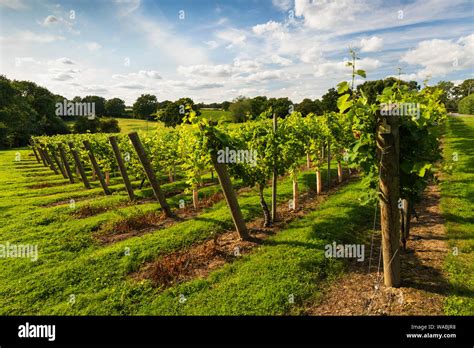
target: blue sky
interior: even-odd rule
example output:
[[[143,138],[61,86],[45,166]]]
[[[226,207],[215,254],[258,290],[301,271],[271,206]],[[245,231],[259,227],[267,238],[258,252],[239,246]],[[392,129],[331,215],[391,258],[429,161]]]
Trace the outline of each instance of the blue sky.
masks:
[[[368,79],[377,79],[397,74],[397,68],[402,68],[402,78],[416,80],[421,83],[428,78],[431,84],[441,80],[461,81],[474,76],[474,1],[455,0],[414,0],[394,1],[372,0],[237,0],[229,1],[199,0],[149,1],[143,0],[59,1],[0,0],[0,72],[9,78],[31,80],[69,98],[94,94],[106,97],[121,97],[130,106],[141,93],[155,94],[159,100],[174,99],[185,96],[204,102],[231,100],[240,95],[250,96],[263,95],[278,97],[288,97],[297,102],[306,97],[313,98],[319,97],[339,82],[350,78],[350,71],[344,64],[350,46],[360,53],[359,67],[366,70]]]

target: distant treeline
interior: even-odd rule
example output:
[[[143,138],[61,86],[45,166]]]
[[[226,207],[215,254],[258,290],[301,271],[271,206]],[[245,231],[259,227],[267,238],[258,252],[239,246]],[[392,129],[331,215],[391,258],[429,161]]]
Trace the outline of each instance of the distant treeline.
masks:
[[[283,118],[294,111],[300,112],[304,116],[310,113],[321,115],[326,112],[337,111],[337,100],[339,96],[335,88],[331,88],[319,99],[304,98],[300,103],[294,103],[288,98],[270,98],[259,96],[251,98],[240,96],[232,101],[225,101],[218,103],[196,103],[190,98],[181,98],[175,101],[158,101],[156,96],[149,94],[142,94],[131,107],[127,107],[124,100],[117,98],[106,99],[102,97],[93,95],[82,97],[76,96],[70,101],[60,95],[54,94],[47,89],[29,81],[10,80],[0,74],[0,147],[12,147],[25,146],[32,135],[42,135],[65,134],[71,132],[81,133],[88,132],[119,132],[118,122],[111,118],[124,117],[163,121],[168,126],[176,126],[182,122],[191,109],[200,115],[200,109],[208,108],[225,110],[231,113],[233,122],[242,122],[259,118],[270,117],[275,113],[278,117]],[[469,79],[456,86],[451,82],[441,81],[435,87],[444,90],[441,99],[449,111],[465,113],[474,113],[474,99],[470,93],[474,88],[474,79]],[[58,116],[56,105],[66,101],[76,103],[93,103],[96,117],[70,116]],[[375,103],[376,96],[382,92],[385,87],[390,86],[396,81],[393,77],[382,80],[368,81],[356,87],[365,93],[371,103]],[[415,81],[403,82],[411,89],[421,88]],[[75,121],[72,129],[66,124],[65,120]]]

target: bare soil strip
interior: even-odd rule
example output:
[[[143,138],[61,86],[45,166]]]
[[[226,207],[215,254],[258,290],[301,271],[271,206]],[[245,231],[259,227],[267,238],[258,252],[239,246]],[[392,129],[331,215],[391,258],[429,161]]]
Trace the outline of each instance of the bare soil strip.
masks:
[[[150,279],[155,286],[163,290],[176,284],[198,278],[205,278],[212,271],[242,256],[251,252],[260,245],[270,236],[276,234],[290,222],[307,214],[328,197],[327,193],[316,197],[314,192],[310,191],[300,195],[300,208],[296,211],[290,210],[287,203],[279,204],[278,209],[278,221],[271,227],[263,227],[263,218],[257,218],[247,224],[252,239],[248,241],[241,241],[236,231],[230,230],[217,235],[214,238],[181,250],[161,256],[157,260],[147,263],[136,272],[132,273],[131,277],[136,280]],[[341,185],[331,188],[330,194],[334,193]]]
[[[378,231],[374,240],[374,247],[371,271],[368,274],[368,250],[366,250],[366,261],[362,263],[358,262],[352,262],[348,264],[347,271],[327,288],[324,295],[319,303],[308,303],[306,314],[313,315],[443,315],[443,302],[449,290],[449,285],[442,266],[445,257],[449,251],[446,240],[446,233],[443,220],[439,206],[440,197],[439,188],[433,185],[427,188],[421,203],[416,206],[419,219],[413,221],[406,252],[401,252],[401,263],[402,285],[399,289],[387,288],[383,285],[383,273],[381,265],[379,277],[377,273],[380,249],[380,232]],[[379,283],[378,290],[375,286]]]

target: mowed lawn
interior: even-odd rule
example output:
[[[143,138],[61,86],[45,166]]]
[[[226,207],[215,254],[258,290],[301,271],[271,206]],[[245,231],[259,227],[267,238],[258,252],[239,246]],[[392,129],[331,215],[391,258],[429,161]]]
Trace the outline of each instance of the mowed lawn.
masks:
[[[441,187],[441,206],[445,221],[448,236],[448,240],[451,251],[446,260],[445,265],[452,288],[452,293],[446,301],[445,313],[451,315],[474,315],[474,116],[457,117],[449,117],[446,127],[446,134],[444,146],[444,157],[446,166],[451,166],[443,176]]]
[[[273,314],[298,313],[298,309],[305,299],[316,296],[321,285],[341,270],[340,262],[329,262],[323,255],[323,246],[333,241],[352,241],[364,237],[365,221],[369,222],[370,208],[360,206],[357,199],[362,191],[360,184],[354,183],[343,187],[340,192],[328,198],[317,211],[297,221],[249,255],[243,257],[214,272],[206,279],[190,281],[171,287],[164,291],[147,280],[137,281],[131,275],[147,262],[166,254],[200,242],[233,228],[232,220],[225,202],[221,201],[202,211],[194,219],[177,221],[174,225],[105,245],[94,237],[94,233],[105,228],[114,233],[114,228],[133,218],[138,218],[151,211],[159,211],[159,206],[153,200],[129,205],[121,179],[113,176],[111,185],[113,196],[104,197],[96,180],[91,190],[85,190],[79,182],[71,184],[36,162],[28,149],[0,151],[0,245],[38,245],[38,259],[34,261],[28,258],[0,257],[0,315],[40,314],[73,315],[197,314]],[[258,196],[253,189],[238,195],[246,221],[260,217],[261,213]],[[300,173],[299,178],[301,192],[314,190],[315,176],[311,170]],[[279,202],[288,202],[292,195],[292,179],[284,178],[279,186]],[[178,199],[185,198],[189,203],[190,195],[183,193],[168,198],[172,207],[177,208]],[[174,191],[181,183],[163,184],[164,191]],[[76,216],[77,211],[84,209],[95,212],[89,216]],[[16,152],[21,153],[21,161],[15,162]],[[290,294],[295,298],[294,304],[287,301]],[[182,294],[188,299],[185,303],[179,302]],[[269,201],[270,193],[268,189],[264,194]],[[71,207],[70,199],[75,199],[75,206]],[[202,190],[213,190],[214,185]]]

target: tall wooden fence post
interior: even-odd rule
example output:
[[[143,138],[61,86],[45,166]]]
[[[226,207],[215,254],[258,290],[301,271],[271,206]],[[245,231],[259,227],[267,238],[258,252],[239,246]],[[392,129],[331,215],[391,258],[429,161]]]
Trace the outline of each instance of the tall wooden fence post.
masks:
[[[48,150],[46,146],[43,147],[43,152],[45,156],[46,160],[49,165],[49,166],[54,173],[57,174],[58,174],[58,172],[50,156],[49,155]]]
[[[85,140],[83,142],[84,146],[88,153],[88,155],[94,170],[97,176],[105,194],[110,195],[111,193],[105,181],[104,177],[96,160],[94,154],[90,145],[89,141]]]
[[[225,164],[223,163],[219,163],[216,155],[211,155],[211,160],[214,168],[216,172],[222,189],[227,203],[229,207],[234,224],[239,235],[242,240],[249,240],[249,233],[238,202],[237,197],[233,188],[232,183]]]
[[[380,161],[379,199],[380,203],[381,219],[382,244],[384,273],[384,282],[387,287],[399,287],[401,282],[400,271],[400,218],[398,206],[399,193],[399,121],[398,117],[390,116],[380,116],[381,124],[379,125],[377,137],[377,145]]]
[[[60,154],[61,159],[70,182],[70,183],[74,183],[74,179],[67,159],[66,153],[61,143],[60,145],[59,143],[58,147]]]
[[[77,152],[77,150],[75,150],[74,145],[71,141],[68,144],[70,148],[70,150],[74,158],[76,165],[77,168],[84,184],[85,188],[90,189],[91,187],[84,170],[84,168],[80,160],[80,158]]]
[[[277,221],[277,181],[278,177],[277,172],[277,157],[275,153],[274,160],[274,164],[272,180],[272,191],[271,214],[272,220],[273,222]],[[277,124],[277,116],[275,112],[273,115],[273,132],[276,138],[277,129],[278,125]]]
[[[118,144],[116,136],[112,136],[108,138],[110,142],[120,171],[126,189],[130,200],[134,200],[135,198],[134,192],[123,160]]]
[[[133,132],[128,135],[133,145],[141,163],[145,171],[147,177],[152,187],[155,196],[159,202],[164,213],[168,217],[173,217],[174,215],[171,210],[162,191],[158,181],[152,167],[148,157],[137,133]]]
[[[37,149],[41,159],[44,167],[48,167],[48,165],[43,151],[41,147],[39,146],[38,145]]]
[[[66,179],[68,178],[67,174],[64,169],[61,162],[58,157],[54,149],[50,149],[51,154],[55,162],[64,178]]]
[[[32,145],[32,149],[34,153],[34,155],[38,163],[40,163],[40,160],[37,153],[36,149],[34,145]]]

